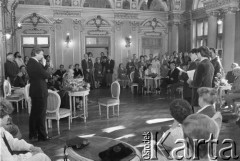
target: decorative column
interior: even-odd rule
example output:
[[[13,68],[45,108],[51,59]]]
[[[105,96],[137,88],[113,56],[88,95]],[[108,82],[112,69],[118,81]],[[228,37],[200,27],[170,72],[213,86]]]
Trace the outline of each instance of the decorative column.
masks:
[[[216,42],[217,38],[217,17],[219,13],[218,11],[212,11],[208,12],[208,44],[207,42],[208,47],[211,47],[216,48],[217,46],[217,40]]]
[[[236,18],[236,14],[237,8],[235,7],[230,7],[224,10],[225,15],[224,16],[224,25],[223,36],[224,34],[223,41],[224,41],[223,48],[224,49],[223,53],[223,63],[225,71],[229,71],[231,69],[231,65],[234,61],[234,56],[235,50],[234,52],[235,46],[235,36]]]
[[[179,47],[178,48],[179,42],[179,28],[180,20],[182,12],[183,11],[172,11],[169,15],[169,21],[170,19],[169,26],[170,33],[169,36],[169,50],[168,48],[169,53],[172,53],[173,51],[177,51],[178,53]]]
[[[172,25],[172,41],[171,39],[172,47],[172,52],[175,51],[179,52],[178,51],[179,47],[179,24],[181,23],[177,22],[173,22]]]

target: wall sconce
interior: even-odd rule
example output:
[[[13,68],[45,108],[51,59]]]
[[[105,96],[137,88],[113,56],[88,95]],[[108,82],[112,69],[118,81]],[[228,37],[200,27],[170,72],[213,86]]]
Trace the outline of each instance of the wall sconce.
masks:
[[[8,41],[11,37],[11,34],[10,33],[6,33],[5,36]]]
[[[10,38],[15,35],[17,30],[21,29],[22,27],[21,23],[18,23],[16,27],[11,29],[10,28],[6,29],[5,34],[2,35],[5,36],[6,40],[12,39]]]
[[[67,33],[66,36],[66,41],[65,39],[66,45],[67,49],[71,43],[70,37],[70,33]]]
[[[130,47],[132,42],[131,41],[132,36],[130,35],[127,37],[125,37],[125,44],[126,42],[125,46],[126,48]]]

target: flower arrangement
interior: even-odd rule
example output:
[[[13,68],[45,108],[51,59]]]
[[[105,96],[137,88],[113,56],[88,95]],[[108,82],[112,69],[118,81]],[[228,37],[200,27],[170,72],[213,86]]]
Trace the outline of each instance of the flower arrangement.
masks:
[[[90,88],[90,84],[84,81],[83,82],[83,78],[77,78],[75,79],[68,79],[67,82],[66,86],[67,86],[70,91],[75,92],[85,90],[87,89],[88,91]]]
[[[222,76],[219,72],[215,78],[215,83],[216,87],[222,86],[226,86],[229,85],[228,80],[225,79],[224,76]]]

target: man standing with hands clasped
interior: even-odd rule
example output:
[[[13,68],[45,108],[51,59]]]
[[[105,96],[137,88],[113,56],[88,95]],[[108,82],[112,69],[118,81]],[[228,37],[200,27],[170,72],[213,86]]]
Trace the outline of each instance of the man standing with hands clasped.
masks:
[[[50,74],[46,71],[45,71],[43,66],[39,61],[43,60],[44,55],[42,54],[44,54],[43,50],[39,48],[34,48],[36,49],[33,49],[31,54],[32,58],[30,58],[30,59],[27,66],[27,71],[29,75],[29,81],[30,85],[29,94],[31,98],[32,102],[32,107],[29,120],[29,138],[30,140],[34,139],[38,139],[38,141],[46,141],[50,139],[47,135],[46,133],[45,120],[46,116],[47,104],[48,91],[47,86],[46,79],[50,78]]]

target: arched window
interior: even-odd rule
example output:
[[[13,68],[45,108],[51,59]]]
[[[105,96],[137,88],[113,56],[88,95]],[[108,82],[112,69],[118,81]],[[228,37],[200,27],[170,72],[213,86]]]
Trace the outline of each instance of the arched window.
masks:
[[[109,0],[85,0],[83,7],[87,7],[98,8],[111,8],[111,3],[110,5]]]

